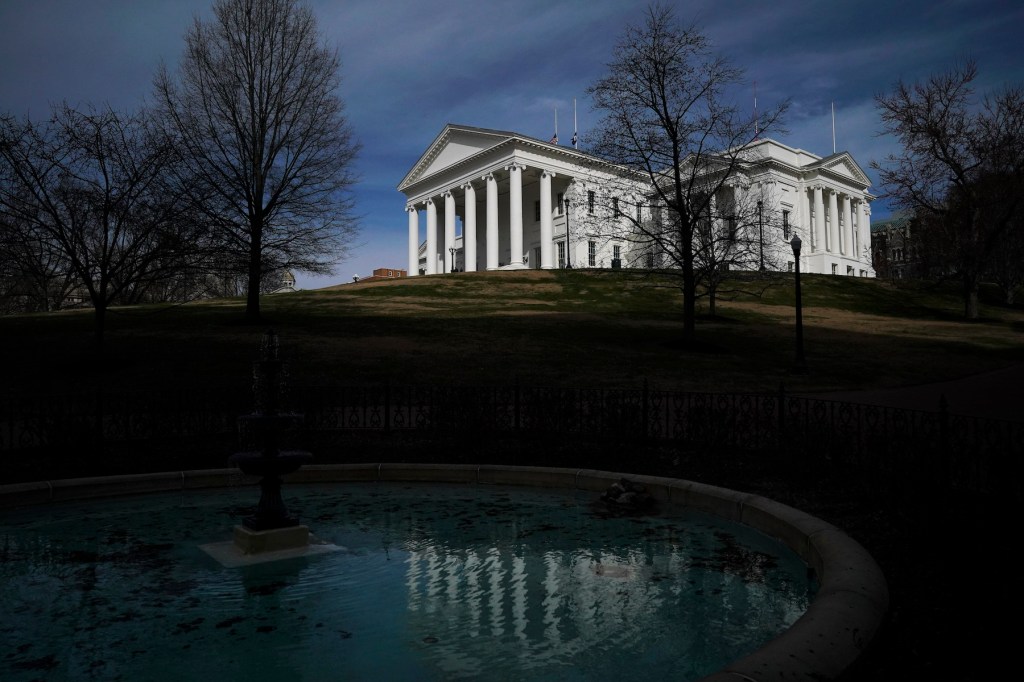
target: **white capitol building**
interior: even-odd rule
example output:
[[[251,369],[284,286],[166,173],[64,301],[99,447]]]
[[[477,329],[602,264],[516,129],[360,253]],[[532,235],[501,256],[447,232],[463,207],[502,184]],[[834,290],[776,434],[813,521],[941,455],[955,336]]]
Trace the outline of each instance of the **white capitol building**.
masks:
[[[575,149],[512,132],[447,124],[398,185],[408,201],[408,266],[410,275],[506,269],[548,269],[566,267],[661,267],[656,254],[641,245],[631,219],[646,220],[651,210],[650,184],[629,171]],[[719,206],[734,205],[755,194],[762,201],[765,220],[757,226],[763,259],[773,269],[793,268],[789,239],[795,234],[802,239],[801,272],[873,277],[870,249],[870,180],[847,151],[823,157],[766,138],[757,140],[744,149],[747,160],[714,194]]]

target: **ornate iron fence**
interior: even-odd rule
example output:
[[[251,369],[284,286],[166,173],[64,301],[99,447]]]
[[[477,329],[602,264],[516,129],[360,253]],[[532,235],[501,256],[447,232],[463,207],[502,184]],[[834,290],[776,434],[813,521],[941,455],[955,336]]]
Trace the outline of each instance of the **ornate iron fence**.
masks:
[[[934,412],[821,400],[778,392],[759,394],[700,393],[650,390],[645,383],[641,389],[599,389],[525,386],[472,387],[442,386],[291,386],[288,399],[295,412],[302,414],[304,435],[325,446],[354,433],[407,434],[424,437],[477,435],[530,436],[550,439],[614,443],[626,447],[657,443],[708,454],[728,452],[768,453],[797,465],[826,464],[859,470],[882,482],[912,475],[918,480],[929,476],[934,482],[984,491],[1008,485],[1019,491],[1020,467],[1024,457],[1024,422],[1010,422],[950,414],[939,404]],[[115,444],[139,446],[156,441],[170,447],[177,441],[229,443],[246,439],[238,418],[253,411],[251,394],[242,388],[203,389],[163,393],[103,394],[0,398],[0,453],[8,463],[13,453],[68,450],[94,456]]]

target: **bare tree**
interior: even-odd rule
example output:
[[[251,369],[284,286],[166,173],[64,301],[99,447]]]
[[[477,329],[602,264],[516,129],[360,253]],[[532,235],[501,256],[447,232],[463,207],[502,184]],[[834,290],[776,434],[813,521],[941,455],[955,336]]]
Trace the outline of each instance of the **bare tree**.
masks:
[[[945,240],[945,244],[932,250],[950,253],[956,272],[962,281],[965,318],[977,319],[979,281],[1011,229],[1019,229],[1020,222],[1014,220],[1024,196],[1024,94],[1022,86],[1008,87],[976,102],[972,85],[977,76],[976,63],[970,61],[914,85],[898,82],[893,93],[876,96],[885,130],[899,140],[903,151],[888,156],[883,164],[873,163],[883,185],[899,207],[913,211],[927,228],[927,238]]]
[[[722,296],[739,293],[758,295],[770,284],[770,280],[736,279],[735,274],[739,271],[755,272],[776,271],[782,269],[773,235],[781,234],[772,198],[765,184],[759,183],[756,191],[750,191],[750,183],[744,175],[728,181],[713,201],[708,202],[708,214],[698,218],[694,236],[694,267],[702,289],[695,296],[707,298],[709,315],[715,316],[717,299]],[[749,164],[743,164],[736,171],[746,171]]]
[[[700,220],[718,215],[712,204],[740,166],[753,160],[756,153],[747,147],[760,133],[767,132],[778,123],[787,105],[764,111],[756,118],[744,113],[729,100],[730,89],[740,84],[744,73],[723,57],[713,54],[710,41],[695,24],[682,24],[668,6],[649,6],[643,24],[628,26],[614,50],[607,74],[588,89],[597,110],[604,112],[592,151],[603,158],[626,167],[644,177],[654,191],[649,198],[650,210],[661,213],[659,219],[627,218],[633,225],[634,242],[642,251],[657,252],[660,263],[678,275],[683,296],[684,338],[690,341],[695,333],[696,299],[702,275],[697,257]]]
[[[1024,206],[1018,204],[1018,209],[1000,242],[1000,248],[996,249],[988,264],[987,273],[999,288],[1007,305],[1015,305],[1017,292],[1024,287]]]
[[[260,315],[260,284],[263,270],[285,268],[314,273],[328,273],[343,256],[357,230],[350,190],[355,181],[352,165],[358,148],[344,115],[342,101],[338,96],[340,62],[335,51],[320,43],[313,11],[294,0],[216,0],[212,23],[196,20],[185,36],[186,45],[177,82],[163,66],[156,76],[156,95],[170,127],[178,137],[198,201],[219,231],[224,249],[248,275],[246,318],[256,322]]]
[[[75,274],[61,248],[33,223],[22,220],[0,209],[0,308],[6,313],[29,312],[46,312],[59,309],[69,303],[75,284]],[[0,182],[12,183],[11,173],[1,173]],[[0,194],[8,194],[12,189],[9,183],[5,189],[0,190]]]
[[[95,310],[97,342],[102,345],[107,308],[130,293],[131,288],[171,275],[196,243],[200,227],[181,219],[188,207],[168,171],[174,158],[170,143],[146,125],[145,115],[120,115],[108,109],[80,112],[65,106],[55,111],[52,119],[43,125],[7,117],[0,118],[0,212],[25,251],[39,250],[48,263],[59,261],[58,277],[65,268]]]

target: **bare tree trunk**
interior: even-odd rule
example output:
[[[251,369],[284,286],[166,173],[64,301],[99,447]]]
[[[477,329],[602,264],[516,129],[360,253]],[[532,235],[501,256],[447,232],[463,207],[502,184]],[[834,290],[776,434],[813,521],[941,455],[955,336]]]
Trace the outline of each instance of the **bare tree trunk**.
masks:
[[[245,320],[250,323],[257,323],[261,320],[260,301],[260,293],[262,274],[262,227],[256,223],[258,219],[254,219],[249,252],[248,281],[246,303]]]
[[[964,312],[965,318],[973,320],[978,319],[979,313],[979,304],[978,300],[979,294],[979,286],[977,274],[965,272],[963,279],[964,287]]]
[[[94,309],[95,339],[97,355],[101,357],[104,347],[106,324],[106,318],[107,306],[105,302],[99,301],[94,301]]]

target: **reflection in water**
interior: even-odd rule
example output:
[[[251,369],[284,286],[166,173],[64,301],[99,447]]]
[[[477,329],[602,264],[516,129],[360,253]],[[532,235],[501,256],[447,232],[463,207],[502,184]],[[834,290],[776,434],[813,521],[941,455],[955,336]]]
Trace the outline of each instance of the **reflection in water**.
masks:
[[[61,679],[95,676],[153,680],[186,678],[347,680],[550,679],[558,680],[655,677],[690,680],[708,674],[778,634],[802,615],[815,591],[804,564],[777,543],[750,530],[689,512],[640,518],[609,518],[592,507],[594,496],[466,486],[365,485],[293,487],[294,505],[323,540],[348,548],[346,553],[225,570],[196,548],[229,532],[238,510],[230,501],[246,491],[198,492],[185,498],[159,495],[7,514],[0,528],[0,612],[11,615],[0,627],[0,647],[11,654],[0,660],[0,679],[30,680],[51,669]]]

